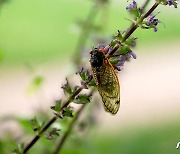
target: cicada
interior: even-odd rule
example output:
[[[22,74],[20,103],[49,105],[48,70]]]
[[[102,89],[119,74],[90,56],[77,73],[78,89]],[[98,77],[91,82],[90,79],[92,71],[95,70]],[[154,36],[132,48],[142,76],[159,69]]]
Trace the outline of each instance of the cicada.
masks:
[[[116,73],[113,66],[112,65],[109,60],[105,55],[105,53],[103,49],[93,48],[90,52],[91,55],[90,62],[92,70],[93,77],[95,81],[99,94],[101,95],[105,110],[105,111],[115,114],[118,112],[120,105],[120,90],[119,81]]]

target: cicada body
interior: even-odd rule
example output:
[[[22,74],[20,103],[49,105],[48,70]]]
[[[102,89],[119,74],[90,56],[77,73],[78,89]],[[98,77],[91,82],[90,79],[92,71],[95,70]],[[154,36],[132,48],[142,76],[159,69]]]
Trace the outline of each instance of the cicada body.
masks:
[[[105,111],[115,114],[118,112],[120,104],[120,90],[119,81],[116,73],[113,66],[105,56],[103,49],[94,48],[90,53],[91,55],[90,62],[94,79],[99,93],[101,95],[105,110]]]

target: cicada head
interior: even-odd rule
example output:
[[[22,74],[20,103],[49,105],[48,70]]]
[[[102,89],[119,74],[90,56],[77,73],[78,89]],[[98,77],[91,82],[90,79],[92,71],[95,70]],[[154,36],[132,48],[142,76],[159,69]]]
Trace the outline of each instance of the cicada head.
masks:
[[[97,48],[93,48],[92,52],[91,50],[90,52],[91,56],[90,61],[91,65],[95,68],[97,67],[101,67],[103,63],[103,61],[105,58],[105,56],[102,50]]]

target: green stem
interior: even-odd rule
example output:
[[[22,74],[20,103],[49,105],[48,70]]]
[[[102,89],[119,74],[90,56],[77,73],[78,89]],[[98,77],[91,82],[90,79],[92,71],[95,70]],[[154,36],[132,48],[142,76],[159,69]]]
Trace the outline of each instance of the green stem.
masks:
[[[157,7],[159,4],[160,3],[156,2],[144,16],[140,17],[138,21],[137,20],[136,24],[132,25],[132,27],[130,29],[125,35],[122,40],[122,43],[126,41],[127,37],[128,39],[130,35],[138,28],[140,23],[142,23],[144,19],[150,15]]]
[[[78,119],[78,118],[80,115],[80,114],[83,110],[86,104],[85,104],[81,106],[79,110],[78,110],[76,115],[69,125],[68,129],[67,130],[63,136],[61,138],[58,144],[57,145],[57,146],[54,152],[53,153],[53,154],[57,154],[61,151],[63,146],[65,142],[65,141],[71,132],[75,124]]]
[[[147,18],[157,7],[160,3],[159,2],[155,2],[155,3],[146,14],[138,19],[135,24],[132,24],[129,30],[129,32],[128,30],[122,39],[121,43],[125,42],[132,34],[139,26],[139,24],[141,24],[145,18]],[[120,46],[119,44],[117,45],[116,45],[114,49],[113,49],[109,55],[113,55]]]
[[[97,16],[99,9],[97,5],[94,6],[94,4],[91,8],[87,17],[83,24],[87,25],[85,27],[85,28],[80,29],[82,30],[80,35],[79,38],[75,51],[74,60],[75,64],[79,65],[79,62],[81,58],[82,52],[83,49],[88,39],[90,33],[92,29],[93,24],[96,16]]]
[[[83,110],[86,105],[87,104],[83,104],[79,109],[76,114],[76,115],[69,125],[67,130],[61,138],[54,151],[53,154],[57,154],[61,151],[62,147],[63,146],[65,141],[71,132],[75,124],[75,123],[78,119],[80,115],[80,114]],[[95,89],[91,89],[90,94],[89,92],[88,96],[92,96],[92,95],[95,91]]]
[[[53,117],[53,118],[49,120],[49,121],[42,129],[39,133],[39,134],[34,137],[27,145],[24,149],[23,154],[27,153],[40,138],[43,133],[59,118],[56,116]],[[64,104],[61,108],[61,111],[66,107],[74,100],[75,96],[79,94],[83,89],[83,86],[82,86],[78,88],[69,98]]]

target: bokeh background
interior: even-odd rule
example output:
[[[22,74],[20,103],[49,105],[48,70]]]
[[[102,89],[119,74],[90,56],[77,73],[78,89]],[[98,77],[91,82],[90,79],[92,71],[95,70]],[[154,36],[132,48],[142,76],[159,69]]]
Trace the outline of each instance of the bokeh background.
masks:
[[[51,110],[49,108],[55,100],[63,96],[63,93],[60,87],[65,81],[65,77],[73,75],[77,70],[73,60],[81,30],[80,21],[86,20],[89,12],[95,2],[88,0],[35,0],[31,1],[19,0],[11,0],[0,7],[0,116],[0,153],[7,153],[12,150],[15,146],[14,140],[22,141],[29,140],[26,136],[26,131],[33,133],[27,121],[39,112],[46,112],[52,116]],[[180,153],[180,149],[176,149],[177,142],[180,142],[180,43],[180,9],[166,6],[161,6],[156,10],[156,14],[160,12],[157,17],[161,22],[156,33],[151,30],[145,30],[139,29],[135,32],[134,36],[138,37],[138,44],[134,51],[137,55],[137,59],[126,63],[124,69],[119,73],[119,77],[121,86],[121,106],[120,110],[116,116],[112,116],[104,111],[101,101],[99,99],[99,104],[98,111],[95,115],[96,124],[92,126],[86,135],[78,139],[72,135],[66,143],[64,148],[63,153],[94,153],[101,154],[118,153],[127,154]],[[98,10],[98,14],[94,18],[94,23],[101,28],[91,32],[83,49],[84,60],[88,62],[89,57],[88,52],[92,46],[97,46],[97,42],[93,40],[97,36],[108,41],[116,31],[126,29],[130,22],[124,18],[130,18],[125,8],[129,4],[125,1],[121,1],[111,0],[109,3]],[[38,151],[46,153],[44,149],[44,145],[54,145],[52,141],[47,141],[43,139],[31,150],[32,154]],[[21,119],[22,128],[17,124],[16,119]],[[71,83],[75,83],[79,80],[71,79]],[[139,0],[140,5],[143,2]],[[153,0],[149,6],[154,2]]]

